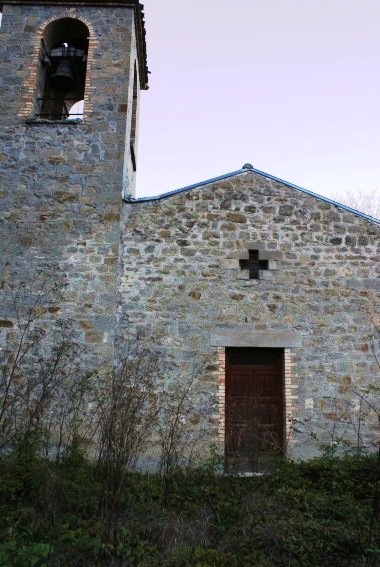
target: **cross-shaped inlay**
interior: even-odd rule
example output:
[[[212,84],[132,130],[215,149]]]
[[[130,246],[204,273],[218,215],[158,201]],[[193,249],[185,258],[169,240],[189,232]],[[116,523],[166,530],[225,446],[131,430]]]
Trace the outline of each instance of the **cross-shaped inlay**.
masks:
[[[259,279],[259,270],[263,270],[268,269],[268,260],[259,260],[259,250],[249,250],[249,259],[239,259],[240,268],[249,270],[249,279]]]

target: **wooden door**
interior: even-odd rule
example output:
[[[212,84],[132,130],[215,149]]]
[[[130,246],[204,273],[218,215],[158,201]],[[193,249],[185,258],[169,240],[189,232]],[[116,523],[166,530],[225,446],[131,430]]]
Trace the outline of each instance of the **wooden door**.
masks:
[[[283,365],[283,349],[227,348],[226,354],[226,466],[241,472],[264,472],[270,470],[274,456],[281,453],[283,449],[283,389],[282,385]]]

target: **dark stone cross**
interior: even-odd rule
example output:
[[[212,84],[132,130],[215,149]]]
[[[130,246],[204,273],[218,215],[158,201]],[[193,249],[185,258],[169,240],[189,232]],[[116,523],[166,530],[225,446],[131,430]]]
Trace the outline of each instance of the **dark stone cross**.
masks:
[[[259,270],[268,269],[268,260],[259,260],[259,250],[249,250],[249,260],[243,259],[239,260],[240,268],[249,270],[249,279],[259,279]]]

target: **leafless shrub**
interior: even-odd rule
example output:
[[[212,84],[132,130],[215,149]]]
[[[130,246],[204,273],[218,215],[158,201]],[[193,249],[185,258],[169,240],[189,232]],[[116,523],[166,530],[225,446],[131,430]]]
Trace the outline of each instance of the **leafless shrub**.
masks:
[[[133,469],[139,456],[146,451],[153,427],[157,422],[160,397],[159,393],[162,374],[158,356],[152,349],[152,345],[142,336],[131,337],[125,342],[123,359],[118,369],[113,372],[103,394],[103,405],[100,416],[100,441],[99,464],[103,480],[102,499],[101,503],[102,513],[105,519],[105,537],[108,537],[119,508],[119,497],[128,471]]]
[[[199,381],[203,366],[202,361],[192,362],[190,368],[183,368],[180,373],[165,374],[163,388],[161,392],[161,404],[158,423],[158,432],[161,451],[159,467],[160,474],[164,477],[170,476],[180,466],[190,465],[194,450],[202,435],[202,428],[199,428],[200,414],[207,414],[207,408],[202,406],[202,396],[199,386]]]
[[[1,351],[0,384],[0,451],[35,451],[43,448],[47,456],[53,446],[58,459],[65,444],[69,443],[85,405],[84,395],[78,395],[79,391],[85,392],[89,377],[81,368],[83,350],[76,341],[70,322],[52,318],[59,304],[62,282],[55,282],[50,285],[48,279],[40,277],[29,283],[22,283],[8,289],[8,295],[11,299],[11,312],[13,324]]]
[[[159,471],[162,479],[163,489],[163,503],[167,504],[169,496],[171,479],[175,473],[190,468],[197,456],[197,449],[202,445],[204,434],[204,428],[201,421],[210,413],[209,403],[206,396],[201,392],[200,383],[203,367],[202,360],[192,362],[189,367],[183,367],[180,373],[173,372],[165,375],[165,380],[161,395],[161,405],[158,417],[158,434],[160,446],[160,452]]]

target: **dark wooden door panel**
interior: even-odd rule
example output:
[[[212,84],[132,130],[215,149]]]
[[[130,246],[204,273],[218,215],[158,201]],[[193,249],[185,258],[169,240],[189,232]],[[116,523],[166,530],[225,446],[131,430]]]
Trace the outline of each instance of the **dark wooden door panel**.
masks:
[[[274,364],[269,364],[270,358],[267,352],[257,351],[257,349],[246,349],[251,352],[244,352],[242,357],[243,363],[239,364],[240,360],[236,352],[229,358],[227,352],[226,380],[226,464],[242,472],[250,472],[268,470],[274,455],[282,451],[283,443],[283,416],[282,357],[277,348],[272,359]],[[252,364],[256,353],[259,364]]]

